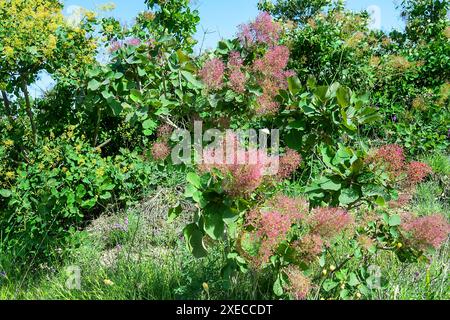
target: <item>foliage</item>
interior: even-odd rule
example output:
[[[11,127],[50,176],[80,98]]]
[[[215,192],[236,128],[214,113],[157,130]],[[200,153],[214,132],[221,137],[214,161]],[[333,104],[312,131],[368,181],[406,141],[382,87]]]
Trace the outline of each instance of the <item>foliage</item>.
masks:
[[[149,174],[152,170],[137,154],[122,150],[120,155],[109,158],[102,158],[100,149],[94,149],[81,138],[75,136],[74,128],[69,128],[67,132],[58,138],[47,138],[28,155],[30,162],[21,164],[13,171],[7,171],[0,179],[1,193],[0,206],[2,210],[2,250],[8,251],[20,261],[33,254],[40,259],[42,255],[53,255],[55,249],[62,246],[71,232],[81,227],[84,223],[99,214],[101,209],[112,203],[119,207],[129,203],[135,199],[137,194],[152,183]]]
[[[200,20],[198,10],[193,10],[190,6],[190,0],[144,0],[150,9],[157,9],[154,13],[154,19],[151,26],[162,29],[163,33],[167,32],[181,42],[181,45],[187,45],[188,48],[191,48],[194,41],[192,37],[196,30],[196,26]]]
[[[287,0],[277,1],[274,3],[269,0],[263,0],[258,3],[258,7],[261,11],[265,11],[270,12],[273,16],[278,18],[281,17],[297,22],[305,23],[306,21],[317,13],[323,10],[327,5],[331,4],[331,0],[311,0],[305,1],[293,0],[295,1]]]
[[[253,21],[240,25],[234,38],[220,40],[216,49],[193,55],[199,14],[189,0],[145,1],[150,11],[140,13],[132,26],[124,26],[116,19],[82,9],[80,22],[64,20],[59,0],[9,0],[0,2],[0,286],[28,271],[49,270],[86,249],[82,247],[91,224],[140,200],[146,190],[170,183],[174,191],[164,204],[164,210],[176,203],[169,211],[169,226],[159,216],[147,216],[157,210],[152,199],[145,211],[116,218],[87,255],[97,261],[100,253],[118,256],[114,268],[81,262],[89,272],[87,286],[105,297],[225,298],[360,299],[391,297],[388,266],[395,265],[400,269],[421,265],[447,241],[450,230],[446,215],[449,179],[448,148],[450,142],[448,1],[428,0],[401,1],[399,7],[407,28],[388,33],[370,29],[368,13],[346,10],[343,1],[313,0],[260,1],[259,7],[262,11]],[[280,142],[271,141],[267,151],[237,134],[214,135],[215,143],[200,150],[196,140],[194,160],[204,160],[196,165],[172,165],[170,157],[176,138],[171,136],[176,128],[186,134],[201,120],[203,129],[280,130]],[[28,87],[44,74],[57,83],[41,96],[31,97]],[[133,246],[150,241],[150,263]],[[429,269],[422,297],[443,296],[430,290]],[[383,277],[372,267],[385,258]],[[167,229],[172,233],[162,240],[152,238]],[[152,221],[151,230],[140,230],[142,222]],[[71,297],[88,297],[90,293],[76,291]],[[178,247],[181,232],[185,239],[185,248]],[[231,161],[217,161],[217,156],[231,156]],[[156,255],[153,242],[163,242]],[[185,187],[184,199],[179,193],[180,184]],[[248,293],[236,286],[242,280]],[[126,285],[129,278],[136,288]]]

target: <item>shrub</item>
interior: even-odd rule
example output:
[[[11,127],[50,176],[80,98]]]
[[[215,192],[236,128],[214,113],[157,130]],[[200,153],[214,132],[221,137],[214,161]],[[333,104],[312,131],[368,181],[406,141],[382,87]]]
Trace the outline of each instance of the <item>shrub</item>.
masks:
[[[71,232],[78,229],[109,205],[123,206],[135,200],[141,190],[153,184],[149,177],[152,170],[137,154],[123,150],[121,155],[103,158],[100,149],[93,148],[82,138],[76,137],[73,127],[60,137],[43,139],[39,146],[28,155],[29,162],[18,165],[16,169],[6,176],[2,177],[0,204],[2,211],[2,240],[1,249],[12,253],[20,261],[27,261],[32,253],[38,259],[55,254],[55,248],[62,248]]]

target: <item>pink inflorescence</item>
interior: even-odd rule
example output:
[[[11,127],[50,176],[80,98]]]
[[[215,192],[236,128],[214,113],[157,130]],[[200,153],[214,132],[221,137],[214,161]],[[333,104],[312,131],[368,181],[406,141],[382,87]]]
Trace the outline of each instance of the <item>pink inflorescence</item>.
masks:
[[[212,90],[220,90],[223,86],[223,80],[225,68],[225,64],[221,60],[217,58],[212,59],[207,61],[199,72],[200,77],[207,87]]]
[[[296,300],[305,300],[312,287],[310,279],[304,275],[302,271],[297,268],[293,267],[289,267],[286,271],[286,275],[287,275],[289,280],[289,284],[286,289],[289,294]]]
[[[404,151],[402,147],[396,144],[390,144],[380,147],[376,152],[374,161],[379,164],[385,167],[385,168],[394,178],[398,178],[404,171],[405,161]]]
[[[287,66],[289,60],[290,52],[288,48],[284,46],[275,46],[270,48],[263,57],[255,61],[254,66],[255,71],[259,72],[263,75],[269,75],[274,78],[283,81],[286,79],[286,72],[284,70]]]
[[[110,44],[109,48],[109,52],[113,53],[121,49],[122,47],[122,43],[119,41],[112,41]]]
[[[227,134],[227,136],[222,140],[217,148],[208,148],[203,151],[203,159],[202,163],[199,167],[200,172],[209,172],[213,173],[217,170],[224,176],[223,185],[225,192],[232,196],[244,196],[249,194],[259,187],[263,181],[264,177],[269,170],[273,162],[273,158],[268,156],[266,150],[252,149],[247,150],[241,146],[236,135],[232,134]]]
[[[258,255],[253,262],[257,267],[267,262],[278,246],[286,237],[293,224],[299,223],[308,210],[309,205],[306,200],[299,198],[290,198],[283,195],[279,194],[267,201],[265,205],[261,207],[253,209],[248,213],[246,221],[247,225],[254,228],[254,235],[260,244]]]
[[[259,109],[256,111],[260,114],[272,114],[279,110],[279,106],[275,99],[281,89],[287,89],[287,78],[295,74],[291,71],[285,71],[289,60],[289,49],[284,46],[274,46],[267,51],[264,56],[255,61],[252,69],[256,76],[257,81],[263,90],[263,94],[258,99]]]
[[[173,127],[171,125],[167,124],[162,124],[164,125],[159,126],[157,130],[157,137],[162,139],[167,140],[171,135],[173,131]]]
[[[393,209],[401,208],[405,206],[410,203],[413,197],[414,196],[410,193],[406,193],[400,193],[397,200],[392,200],[388,202],[389,207]]]
[[[274,195],[274,197],[267,201],[267,207],[272,208],[276,208],[280,212],[285,215],[290,216],[293,221],[302,219],[309,209],[309,203],[304,199],[299,197],[295,198],[291,197],[281,194]]]
[[[300,240],[293,243],[293,247],[298,252],[299,258],[306,262],[312,262],[321,253],[323,249],[324,243],[322,239],[319,235],[315,234],[307,234]]]
[[[428,175],[432,173],[432,168],[428,165],[424,163],[416,161],[412,161],[414,162],[409,163],[407,167],[407,171],[408,181],[409,184],[414,185],[423,181]]]
[[[260,43],[271,45],[275,45],[279,41],[282,30],[281,25],[273,20],[270,14],[266,12],[261,12],[254,21],[248,24],[244,24],[239,27],[240,30],[238,34],[239,38],[243,44],[249,46]]]
[[[236,92],[241,93],[245,92],[245,85],[247,80],[245,73],[241,70],[243,70],[243,60],[241,57],[239,52],[234,51],[230,55],[228,64],[229,76],[230,88]]]
[[[441,214],[435,214],[430,216],[418,217],[414,217],[411,215],[404,216],[403,218],[405,222],[400,226],[406,233],[407,238],[413,246],[421,250],[426,250],[430,248],[438,249],[447,239],[450,232],[450,226],[446,219]]]
[[[138,38],[132,38],[128,39],[126,43],[130,46],[139,46],[141,44],[141,40]]]
[[[280,179],[286,179],[290,177],[299,167],[301,163],[302,159],[301,155],[297,152],[296,151],[289,148],[288,147],[284,155],[280,158],[278,171],[277,176]]]
[[[344,210],[339,208],[329,207],[319,207],[312,210],[312,216],[310,217],[311,233],[319,235],[325,239],[330,239],[334,237],[343,231],[353,223],[352,217]]]
[[[276,114],[276,113],[279,109],[279,105],[274,99],[274,98],[266,94],[263,94],[257,98],[258,107],[256,111],[257,115],[271,115]]]
[[[156,142],[152,145],[151,149],[151,153],[154,160],[159,161],[165,160],[170,154],[171,150],[167,142],[163,141],[159,142]]]

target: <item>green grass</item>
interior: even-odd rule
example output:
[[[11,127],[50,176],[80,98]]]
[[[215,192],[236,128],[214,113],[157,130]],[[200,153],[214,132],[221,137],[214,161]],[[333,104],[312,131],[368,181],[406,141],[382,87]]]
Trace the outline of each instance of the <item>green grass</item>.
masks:
[[[172,189],[161,189],[156,191],[138,206],[123,212],[117,212],[99,217],[87,230],[75,232],[64,260],[37,266],[27,272],[14,272],[13,268],[5,263],[5,258],[0,263],[0,269],[7,271],[8,277],[0,277],[0,299],[92,299],[96,300],[151,299],[235,299],[239,300],[256,299],[274,299],[270,284],[270,275],[265,275],[261,272],[251,272],[239,275],[229,283],[222,281],[221,270],[225,256],[223,246],[218,244],[207,258],[195,259],[187,250],[181,235],[183,225],[191,218],[189,213],[181,216],[175,223],[167,224],[166,220],[167,208],[176,203],[181,197],[181,193],[174,193]],[[449,266],[450,244],[448,242],[428,260],[413,264],[400,263],[397,257],[391,252],[380,252],[371,263],[381,268],[381,274],[389,283],[388,287],[375,293],[374,299],[450,299]],[[448,215],[449,211],[449,202],[442,196],[444,192],[441,179],[432,179],[419,186],[413,200],[408,209],[421,215],[433,214],[437,212]],[[81,289],[68,289],[67,282],[70,275],[67,271],[69,267],[78,267],[81,273]],[[129,221],[125,232],[118,230],[116,224],[124,225],[126,219]],[[346,248],[342,245],[340,254],[345,255]],[[204,283],[208,283],[208,291],[204,287]],[[309,298],[315,298],[314,292]]]

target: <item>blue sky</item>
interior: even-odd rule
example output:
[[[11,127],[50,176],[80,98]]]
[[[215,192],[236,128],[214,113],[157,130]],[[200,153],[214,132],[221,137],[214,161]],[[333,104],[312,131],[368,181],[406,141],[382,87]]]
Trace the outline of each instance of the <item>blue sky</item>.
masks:
[[[196,37],[200,42],[203,37],[203,30],[211,32],[207,35],[205,41],[205,48],[213,48],[219,39],[232,37],[236,33],[236,29],[239,24],[249,21],[257,15],[257,6],[258,0],[193,0],[194,6],[198,8],[201,16],[201,20]],[[395,8],[394,0],[347,0],[347,7],[353,10],[359,10],[366,9],[370,6],[376,6],[380,9],[381,28],[387,30],[394,28],[402,28],[402,23]],[[115,0],[116,9],[110,13],[121,21],[132,23],[134,17],[139,12],[145,9],[144,0]],[[110,1],[108,0],[65,0],[66,10],[73,5],[81,6],[89,9],[93,9],[97,6]]]
[[[237,27],[241,24],[252,20],[258,13],[257,6],[258,0],[192,0],[194,7],[198,8],[201,17],[201,21],[195,38],[201,43],[203,38],[204,31],[208,32],[205,39],[203,49],[214,48],[219,40],[223,38],[232,38],[236,33]],[[144,0],[64,0],[65,7],[64,12],[67,16],[72,6],[80,6],[91,10],[103,4],[113,2],[116,6],[116,10],[106,13],[117,18],[122,22],[132,23],[135,16],[141,11],[145,10]],[[389,30],[393,28],[402,28],[403,24],[396,11],[394,2],[399,0],[347,0],[347,7],[353,10],[364,10],[371,6],[376,6],[380,14],[381,29],[385,30]],[[42,94],[42,90],[48,89],[52,85],[52,81],[45,74],[39,79],[36,84],[30,88],[32,93],[36,96]]]

